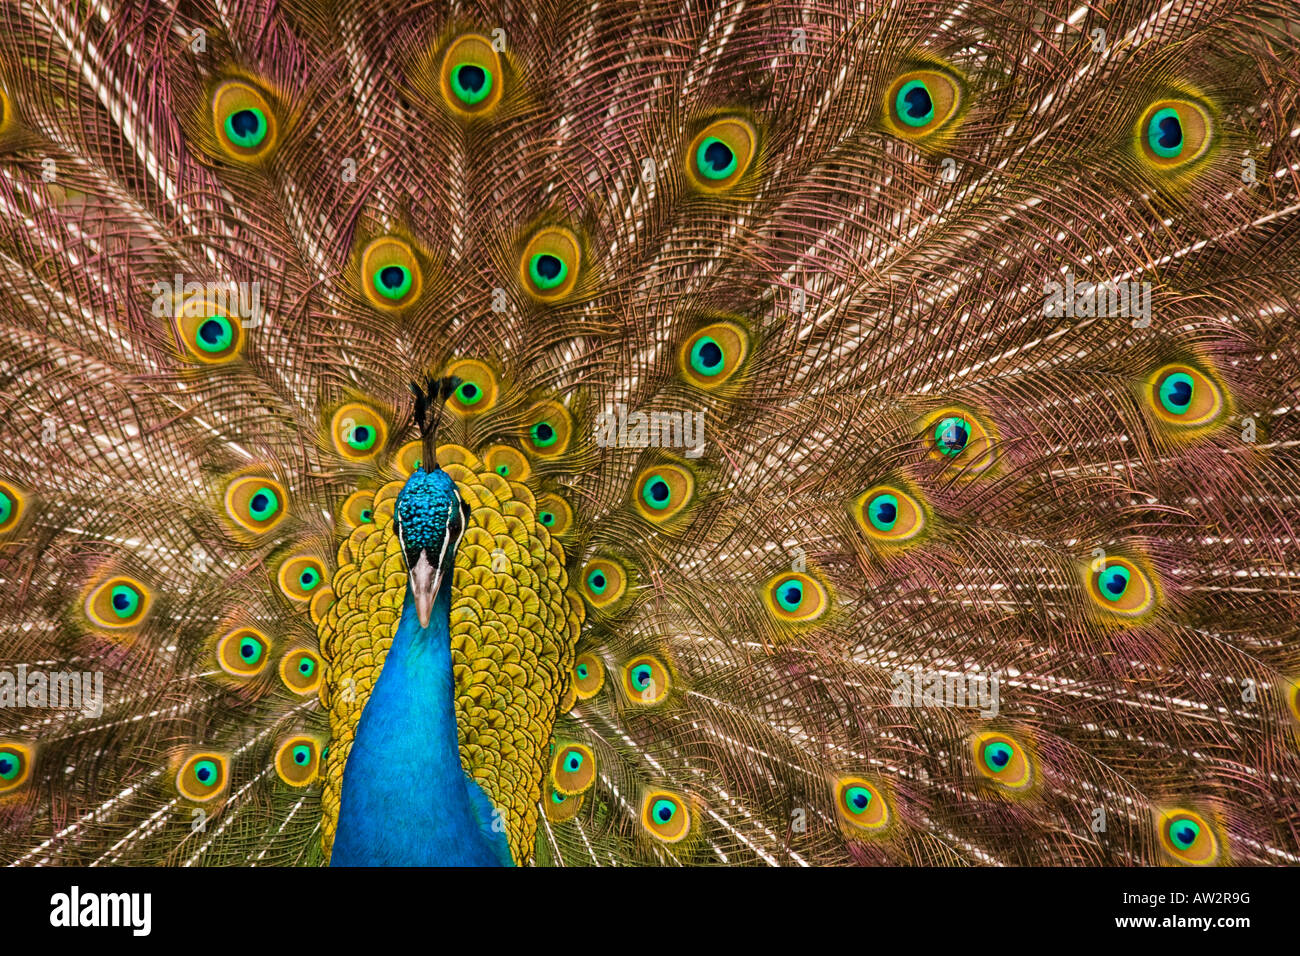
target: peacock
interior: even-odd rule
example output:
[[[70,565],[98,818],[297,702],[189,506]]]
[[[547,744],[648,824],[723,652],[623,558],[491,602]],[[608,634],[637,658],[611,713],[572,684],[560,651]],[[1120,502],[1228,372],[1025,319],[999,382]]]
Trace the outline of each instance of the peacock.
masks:
[[[1289,0],[453,0],[416,4],[377,0],[0,0],[0,861],[19,866],[1208,865],[1300,863],[1300,361],[1300,15]]]

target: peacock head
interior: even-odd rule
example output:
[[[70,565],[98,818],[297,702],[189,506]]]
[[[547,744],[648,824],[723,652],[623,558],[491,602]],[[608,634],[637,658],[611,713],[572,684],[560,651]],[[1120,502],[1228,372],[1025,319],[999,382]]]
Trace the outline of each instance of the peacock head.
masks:
[[[415,470],[399,494],[394,511],[395,525],[408,572],[408,579],[421,627],[428,627],[434,601],[444,582],[451,582],[458,544],[469,521],[470,507],[459,496],[455,483],[445,471],[435,466],[433,471]]]
[[[448,378],[440,381],[428,380],[426,392],[414,383],[411,387],[416,399],[416,417],[423,443],[422,465],[408,478],[395,503],[394,524],[408,572],[408,581],[421,628],[428,628],[434,602],[444,584],[450,587],[458,545],[470,520],[470,506],[461,499],[454,481],[437,463],[433,403],[444,400],[460,383],[460,379]]]

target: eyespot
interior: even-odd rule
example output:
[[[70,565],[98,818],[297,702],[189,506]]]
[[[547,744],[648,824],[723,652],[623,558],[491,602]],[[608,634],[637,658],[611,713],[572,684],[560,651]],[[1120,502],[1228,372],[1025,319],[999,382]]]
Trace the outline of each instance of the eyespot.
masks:
[[[322,661],[313,651],[299,648],[288,652],[282,657],[279,670],[282,681],[292,692],[303,696],[317,692],[322,676]]]
[[[914,540],[924,531],[927,521],[925,509],[918,500],[898,486],[882,484],[873,487],[857,498],[851,513],[858,525],[871,540],[890,545],[898,545]]]
[[[663,662],[651,655],[638,655],[623,665],[622,672],[623,688],[632,702],[636,704],[649,705],[657,704],[664,700],[670,691],[672,682],[670,674]]]
[[[325,566],[319,558],[309,555],[300,555],[289,558],[281,564],[277,573],[277,582],[282,593],[293,601],[309,602],[325,582]]]
[[[596,773],[595,758],[589,747],[575,742],[558,747],[551,766],[551,775],[554,789],[564,795],[573,795],[586,791],[594,782]]]
[[[572,231],[562,227],[552,226],[540,230],[526,243],[519,264],[519,277],[525,292],[536,300],[548,303],[561,299],[573,291],[578,279],[582,263],[581,247],[577,237]]]
[[[950,462],[963,469],[963,477],[973,477],[989,469],[995,461],[995,452],[991,433],[985,423],[964,409],[950,407],[931,414],[923,421],[923,434],[932,459]]]
[[[223,304],[213,299],[197,296],[174,303],[176,314],[175,322],[178,334],[189,355],[203,364],[219,364],[235,358],[241,353],[245,339],[242,321],[229,315],[233,305],[243,307],[239,292],[232,292]]]
[[[1205,156],[1214,142],[1214,123],[1207,108],[1191,100],[1171,98],[1160,100],[1150,105],[1139,120],[1136,136],[1140,154],[1151,167],[1163,172],[1183,167]]]
[[[443,375],[456,377],[462,380],[446,403],[446,407],[462,417],[478,415],[494,407],[498,397],[498,387],[495,374],[486,364],[472,359],[462,359],[448,364]]]
[[[1161,813],[1158,818],[1157,827],[1162,846],[1178,862],[1193,865],[1208,865],[1217,862],[1220,854],[1219,841],[1213,828],[1205,818],[1191,810],[1175,809]]]
[[[563,823],[574,818],[581,808],[584,798],[582,794],[567,796],[552,788],[549,793],[549,797],[544,798],[545,812],[547,820],[552,823]]]
[[[320,761],[320,750],[318,741],[311,737],[300,735],[289,738],[279,745],[275,758],[275,769],[281,780],[293,787],[304,787],[310,785],[317,777]]]
[[[943,128],[956,114],[962,106],[964,95],[962,85],[956,76],[936,69],[916,69],[904,73],[892,83],[886,94],[885,125],[894,134],[913,140],[922,140]]]
[[[1134,562],[1122,557],[1109,556],[1102,561],[1096,561],[1090,566],[1088,583],[1089,593],[1095,603],[1104,610],[1123,617],[1137,617],[1149,611],[1155,604],[1155,592],[1149,578]]]
[[[263,633],[253,628],[242,627],[231,631],[220,638],[217,643],[216,652],[217,661],[222,670],[233,676],[244,678],[255,676],[263,671],[268,661],[271,640]]]
[[[151,602],[151,593],[143,583],[131,577],[119,575],[109,578],[92,590],[87,597],[84,604],[85,613],[92,622],[101,628],[118,629],[134,627],[144,619]]]
[[[758,137],[754,126],[747,120],[737,117],[725,117],[713,121],[695,136],[688,147],[686,168],[690,180],[698,190],[708,193],[722,193],[732,188],[746,176],[756,156]]]
[[[1191,366],[1175,364],[1162,367],[1152,376],[1150,387],[1150,405],[1159,419],[1169,424],[1182,427],[1192,427],[1212,424],[1220,415],[1224,406],[1222,393],[1216,384],[1205,375]]]
[[[531,407],[525,419],[525,432],[523,440],[526,452],[542,458],[551,458],[563,454],[568,448],[573,432],[573,420],[568,410],[557,401],[545,401]]]
[[[704,389],[716,388],[731,379],[743,365],[749,353],[749,334],[740,326],[731,322],[716,322],[697,331],[683,342],[678,358],[683,377],[690,383]]]
[[[255,534],[262,534],[272,529],[285,517],[287,498],[283,486],[269,478],[257,476],[246,476],[232,481],[226,490],[225,501],[226,514],[240,527]]]
[[[243,160],[253,160],[269,154],[276,144],[278,131],[276,116],[264,95],[253,86],[243,81],[231,80],[220,85],[213,97],[213,120],[217,138],[224,152],[232,157]]]
[[[360,403],[350,403],[342,406],[332,416],[330,430],[332,443],[336,452],[347,460],[362,461],[375,457],[386,445],[388,432],[386,422],[372,409]]]
[[[574,515],[571,507],[563,498],[553,494],[545,494],[537,498],[537,521],[548,530],[552,536],[560,537],[566,534],[573,525]]]
[[[345,501],[341,509],[342,521],[349,530],[363,524],[374,523],[374,511],[373,507],[375,494],[373,490],[359,490],[350,495]]]
[[[830,602],[826,589],[818,580],[803,572],[785,572],[770,579],[764,590],[764,601],[770,613],[779,620],[788,623],[806,624],[816,621],[827,612]]]
[[[14,485],[0,480],[0,535],[6,534],[17,528],[21,521],[26,504],[26,497]]]
[[[511,481],[525,482],[531,475],[531,466],[526,458],[519,450],[503,445],[493,445],[483,451],[483,461],[487,468],[501,477]]]
[[[477,34],[467,34],[452,42],[443,58],[440,74],[442,94],[446,103],[455,113],[466,117],[482,115],[491,111],[500,101],[503,91],[503,74],[501,58],[489,39]]]
[[[228,782],[228,762],[224,756],[213,753],[197,753],[184,760],[175,778],[176,787],[182,796],[192,802],[205,802],[213,799],[225,790]]]
[[[33,753],[30,747],[13,741],[2,741],[0,745],[0,794],[12,792],[21,787],[29,780],[33,761]]]
[[[857,831],[880,831],[889,824],[891,817],[887,802],[877,786],[861,777],[847,776],[835,781],[835,796],[840,819],[848,828]]]
[[[422,290],[422,274],[418,258],[412,246],[406,241],[390,236],[372,240],[364,249],[361,259],[361,274],[364,293],[371,304],[386,310],[403,308],[418,300]]]
[[[1004,787],[1014,790],[1026,789],[1032,781],[1032,765],[1022,746],[1014,739],[1002,733],[983,733],[975,736],[973,743],[976,765],[980,773]]]
[[[617,603],[627,591],[627,576],[622,566],[608,558],[594,558],[585,565],[581,572],[581,594],[594,609],[608,609]]]
[[[422,441],[416,440],[403,445],[394,459],[394,467],[402,474],[408,476],[422,467]]]
[[[643,829],[654,838],[666,843],[678,843],[687,836],[691,828],[691,814],[684,800],[675,794],[662,790],[655,790],[646,794],[643,799],[641,817]]]
[[[574,665],[572,677],[572,685],[577,699],[588,699],[596,695],[603,687],[605,676],[604,668],[599,658],[592,654],[583,654],[578,657]]]
[[[656,524],[663,524],[682,512],[692,501],[695,489],[695,479],[691,472],[679,466],[665,464],[646,468],[638,476],[634,484],[635,491],[634,504],[639,515],[646,520]]]

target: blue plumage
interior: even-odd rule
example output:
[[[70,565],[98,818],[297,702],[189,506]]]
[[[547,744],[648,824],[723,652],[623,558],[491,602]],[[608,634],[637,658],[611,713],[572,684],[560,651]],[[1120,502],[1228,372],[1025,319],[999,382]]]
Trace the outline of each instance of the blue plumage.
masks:
[[[396,510],[402,530],[402,541],[411,573],[399,626],[379,677],[363,711],[345,768],[338,825],[331,862],[335,866],[481,866],[512,865],[504,825],[493,826],[495,812],[483,791],[465,775],[460,762],[450,647],[450,608],[455,551],[465,522],[453,481],[441,470],[413,473],[399,497]],[[418,598],[422,587],[437,589],[426,626],[421,624]]]

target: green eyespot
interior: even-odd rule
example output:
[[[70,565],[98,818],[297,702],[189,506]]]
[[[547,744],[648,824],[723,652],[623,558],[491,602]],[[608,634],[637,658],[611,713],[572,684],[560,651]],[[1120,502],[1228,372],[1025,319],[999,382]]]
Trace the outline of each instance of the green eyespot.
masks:
[[[194,342],[197,348],[207,353],[222,353],[228,351],[235,340],[235,332],[231,322],[227,317],[217,314],[213,314],[206,317],[197,327],[194,338]]]
[[[932,121],[934,116],[934,106],[933,99],[924,81],[919,78],[907,82],[900,87],[895,97],[895,111],[901,121],[912,127],[924,127]]]
[[[803,602],[804,592],[803,582],[795,578],[791,578],[778,584],[775,590],[778,603],[786,612],[796,613]]]
[[[279,501],[273,489],[268,486],[262,486],[253,492],[248,501],[248,514],[251,519],[259,522],[266,521],[275,514],[279,507]]]
[[[269,129],[265,113],[259,108],[245,108],[228,113],[224,123],[224,127],[227,139],[233,144],[243,149],[254,150],[265,140]]]
[[[114,614],[121,619],[128,619],[134,616],[139,609],[141,598],[139,591],[129,584],[119,584],[112,587],[110,602]]]
[[[472,106],[481,102],[489,96],[493,86],[492,73],[479,64],[466,62],[455,65],[451,71],[451,88],[454,95],[465,105]]]
[[[697,168],[703,177],[714,180],[722,180],[733,174],[738,164],[738,159],[734,150],[721,139],[714,136],[707,136],[698,144],[695,160]]]
[[[240,639],[238,651],[241,661],[251,668],[260,662],[264,654],[264,648],[261,642],[251,636],[245,636]]]
[[[534,424],[530,430],[530,436],[535,447],[540,448],[548,448],[556,444],[559,438],[559,432],[549,422],[543,421]]]

